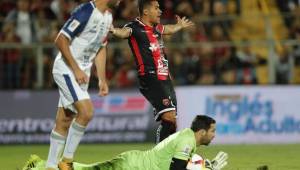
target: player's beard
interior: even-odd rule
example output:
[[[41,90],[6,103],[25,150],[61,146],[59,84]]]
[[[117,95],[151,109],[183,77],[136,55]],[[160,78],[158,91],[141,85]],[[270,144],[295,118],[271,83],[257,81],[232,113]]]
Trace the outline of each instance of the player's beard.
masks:
[[[211,140],[207,138],[208,139],[203,140],[202,145],[206,145],[206,146],[210,144]]]
[[[202,145],[204,145],[208,146],[210,143],[211,142],[207,142]]]

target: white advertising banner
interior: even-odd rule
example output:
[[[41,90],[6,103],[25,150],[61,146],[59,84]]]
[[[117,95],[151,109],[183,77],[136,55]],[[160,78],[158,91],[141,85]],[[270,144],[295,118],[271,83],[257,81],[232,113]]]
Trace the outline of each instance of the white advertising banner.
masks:
[[[200,114],[206,114],[217,120],[217,133],[213,143],[223,144],[246,143],[300,143],[300,87],[292,86],[209,86],[211,87],[202,86],[200,87],[180,87],[176,89],[178,104],[178,123],[179,129],[189,127],[191,122],[195,115]]]
[[[151,142],[155,141],[155,132],[157,124],[153,121],[153,110],[151,104],[136,90],[134,91],[123,91],[115,92],[111,91],[109,95],[105,97],[99,97],[96,91],[91,91],[90,94],[94,107],[94,116],[87,128],[82,142],[89,143],[95,143],[99,142],[103,143],[120,142]],[[0,91],[0,101],[1,105],[0,116],[0,144],[41,143],[48,143],[50,133],[54,125],[58,99],[58,91]]]

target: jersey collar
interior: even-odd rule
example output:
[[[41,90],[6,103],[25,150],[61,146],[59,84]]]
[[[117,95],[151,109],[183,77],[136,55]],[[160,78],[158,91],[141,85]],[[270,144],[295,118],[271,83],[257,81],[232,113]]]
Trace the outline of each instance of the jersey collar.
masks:
[[[95,7],[96,9],[95,1],[93,0],[94,1],[90,1],[90,2],[94,9]]]
[[[153,28],[153,26],[150,26],[142,22],[138,16],[135,20],[140,24],[143,26],[151,28]]]
[[[103,12],[101,11],[96,7],[95,0],[94,0],[90,1],[90,2],[94,9],[96,9],[96,11],[97,11],[102,15],[104,16],[106,13],[110,13],[113,12],[109,9],[107,9]]]

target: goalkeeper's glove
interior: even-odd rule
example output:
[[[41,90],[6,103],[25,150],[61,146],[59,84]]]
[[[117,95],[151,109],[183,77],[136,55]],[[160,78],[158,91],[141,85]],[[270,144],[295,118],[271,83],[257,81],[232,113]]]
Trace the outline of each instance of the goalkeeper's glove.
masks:
[[[226,166],[227,164],[228,154],[224,152],[222,152],[222,151],[218,153],[215,158],[211,161],[207,159],[205,161],[205,166],[207,169],[214,170],[220,170]]]

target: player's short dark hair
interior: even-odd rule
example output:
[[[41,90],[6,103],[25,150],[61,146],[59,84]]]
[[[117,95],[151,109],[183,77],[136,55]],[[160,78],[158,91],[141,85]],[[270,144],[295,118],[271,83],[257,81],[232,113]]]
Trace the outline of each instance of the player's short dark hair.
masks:
[[[143,14],[143,10],[144,10],[146,6],[150,5],[152,1],[158,1],[156,0],[138,0],[138,6],[139,14],[142,15]]]
[[[191,129],[195,132],[196,132],[202,129],[207,130],[210,128],[211,124],[215,124],[217,122],[214,119],[208,116],[204,115],[197,115],[192,122],[191,127]]]

